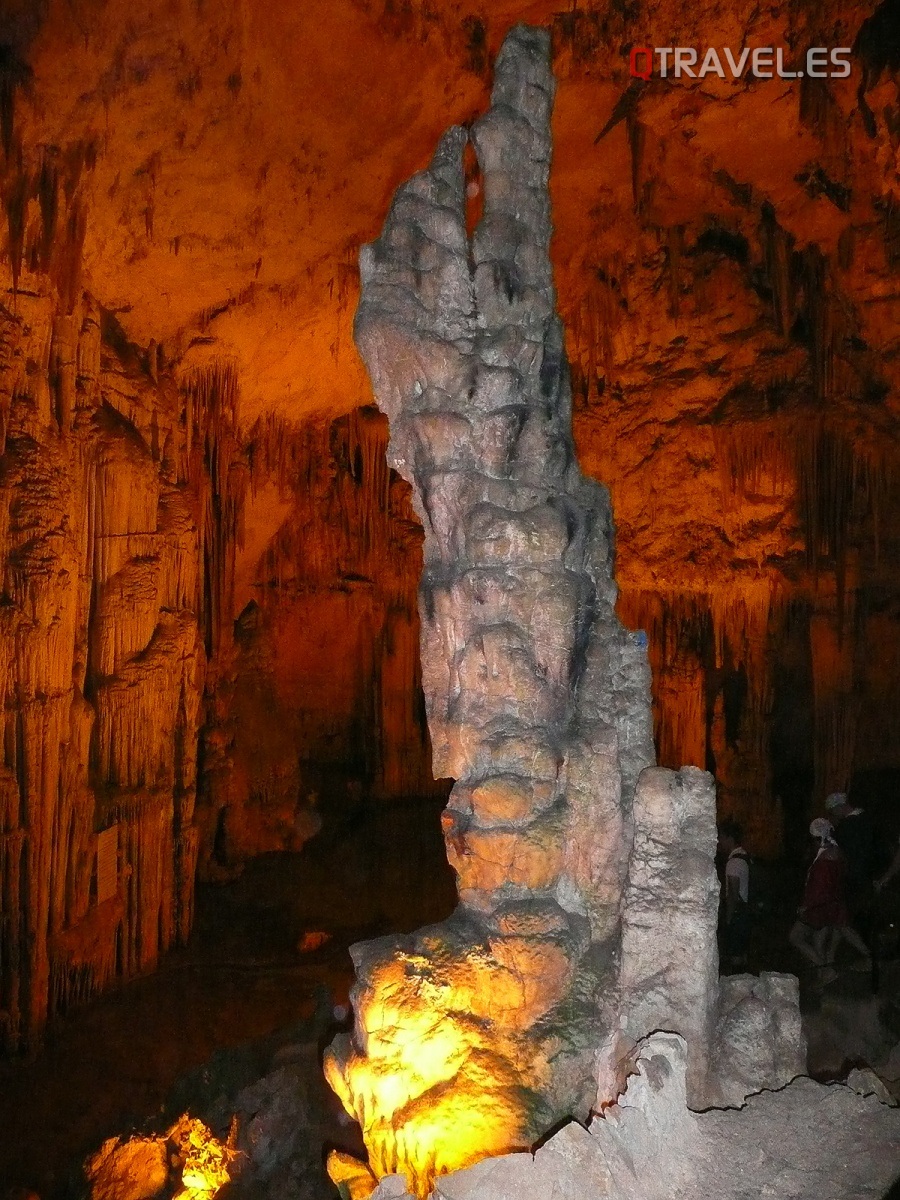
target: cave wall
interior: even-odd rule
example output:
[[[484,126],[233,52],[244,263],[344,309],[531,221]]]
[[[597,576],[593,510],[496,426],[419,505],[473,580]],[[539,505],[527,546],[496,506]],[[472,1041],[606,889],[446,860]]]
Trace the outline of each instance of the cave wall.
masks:
[[[786,810],[794,826],[819,809],[828,790],[844,789],[872,767],[897,772],[898,710],[888,668],[873,664],[894,654],[900,496],[897,485],[896,224],[898,188],[898,11],[895,3],[869,7],[845,4],[673,14],[577,12],[559,30],[556,57],[566,129],[575,130],[576,109],[616,74],[613,28],[649,45],[786,45],[798,56],[807,45],[853,46],[852,78],[730,83],[714,78],[621,85],[600,120],[578,131],[582,154],[603,153],[589,204],[574,202],[588,172],[560,164],[554,201],[572,210],[572,225],[559,235],[560,295],[574,377],[576,443],[586,468],[611,486],[619,536],[620,611],[627,624],[648,630],[653,671],[657,746],[662,764],[689,762],[716,772],[721,810],[740,816],[758,853],[780,850]]]
[[[434,781],[422,697],[416,598],[422,558],[422,530],[412,510],[409,486],[386,466],[387,419],[375,409],[364,406],[336,420],[311,419],[292,428],[279,419],[259,420],[247,434],[245,449],[251,483],[244,506],[234,592],[234,640],[212,702],[206,789],[201,802],[206,834],[201,860],[204,872],[213,878],[253,855],[270,850],[300,848],[330,810],[351,813],[363,803],[443,793],[445,786]]]
[[[372,408],[292,424],[264,417],[242,427],[236,362],[214,357],[193,365],[173,362],[158,341],[139,348],[85,287],[84,242],[90,221],[84,186],[95,165],[91,146],[71,150],[13,140],[5,148],[3,180],[8,232],[0,316],[0,709],[0,1048],[33,1045],[47,1019],[118,981],[155,968],[163,952],[190,934],[196,869],[213,879],[235,872],[249,856],[272,850],[299,850],[330,808],[434,792],[421,696],[416,599],[422,540],[405,485],[386,466],[387,422]]]
[[[222,493],[210,461],[230,433],[226,378],[195,378],[181,393],[168,382],[154,380],[145,363],[114,349],[116,328],[84,292],[62,300],[44,275],[19,276],[19,288],[3,308],[0,382],[5,431],[0,469],[0,554],[3,576],[1,641],[3,742],[0,769],[0,882],[0,1030],[5,1048],[31,1043],[48,1016],[120,979],[153,968],[162,953],[190,931],[198,837],[195,815],[198,740],[207,652],[215,642],[214,570],[217,536],[207,517]]]
[[[0,522],[3,586],[0,638],[3,690],[0,970],[3,1046],[30,1044],[48,1018],[121,979],[155,968],[161,954],[190,932],[196,867],[213,880],[231,874],[255,853],[301,849],[331,809],[436,792],[421,696],[416,598],[422,539],[405,484],[386,465],[387,420],[373,408],[292,428],[266,421],[238,433],[236,376],[226,367],[175,378],[157,356],[130,346],[114,319],[82,291],[68,308],[49,272],[20,272],[2,319]]]
[[[322,796],[398,795],[430,787],[415,655],[416,538],[401,486],[381,466],[377,420],[356,412],[369,396],[349,328],[359,291],[355,249],[374,235],[392,189],[423,164],[440,130],[483,109],[492,56],[522,5],[378,0],[273,8],[262,0],[150,0],[138,11],[123,0],[84,10],[63,0],[1,0],[0,134],[3,214],[3,503],[4,639],[7,784],[2,867],[3,1008],[9,1028],[40,1022],[58,984],[58,1007],[110,976],[147,967],[175,928],[187,928],[192,853],[212,878],[260,850],[298,846],[316,828]],[[527,17],[550,28],[559,96],[553,119],[553,257],[573,383],[575,444],[585,472],[610,484],[618,533],[619,615],[649,636],[659,762],[715,768],[722,809],[743,817],[755,851],[774,851],[829,788],[900,773],[897,438],[900,100],[897,0],[831,0],[821,5],[607,5],[537,0]],[[630,45],[714,45],[853,46],[849,80],[630,80],[626,49]],[[43,913],[74,930],[91,910],[96,833],[141,818],[117,793],[148,795],[146,883],[126,885],[164,920],[142,925],[141,907],[81,938],[92,950],[60,948],[52,971]],[[144,851],[120,841],[119,882]],[[199,806],[194,805],[193,750],[201,723]]]
[[[873,650],[900,641],[895,615],[900,507],[896,478],[900,59],[897,0],[832,0],[819,4],[605,4],[537,0],[526,15],[550,30],[560,97],[553,119],[554,258],[573,380],[575,438],[584,469],[611,486],[618,530],[621,616],[649,633],[660,761],[715,767],[723,809],[743,816],[762,851],[780,844],[778,798],[804,811],[869,769],[900,772],[900,720],[890,673],[867,666]],[[21,142],[56,148],[43,171],[82,161],[81,201],[92,217],[71,222],[94,287],[138,344],[159,340],[184,371],[224,356],[238,364],[247,425],[267,415],[336,417],[366,398],[366,386],[349,332],[359,290],[355,248],[373,237],[392,189],[425,161],[440,130],[483,109],[493,54],[523,8],[516,0],[458,4],[436,0],[350,0],[278,10],[259,0],[151,0],[138,13],[124,0],[111,0],[89,17],[59,0],[29,6],[7,0],[12,30],[2,72],[7,155]],[[808,46],[852,46],[849,79],[630,79],[627,50],[632,46],[782,46],[793,71]],[[21,191],[6,192],[9,253],[18,262],[23,228]],[[798,716],[792,741],[772,723],[785,710]],[[788,681],[780,660],[810,661]],[[849,647],[841,664],[829,647]]]

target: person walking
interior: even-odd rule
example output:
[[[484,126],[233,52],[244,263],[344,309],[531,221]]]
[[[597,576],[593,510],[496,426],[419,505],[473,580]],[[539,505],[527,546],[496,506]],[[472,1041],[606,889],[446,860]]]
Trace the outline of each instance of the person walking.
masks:
[[[749,887],[750,879],[749,856],[742,845],[742,829],[739,823],[729,817],[718,826],[718,851],[725,856],[722,908],[723,912],[722,933],[722,964],[726,971],[746,970],[752,927],[751,915],[749,908]]]
[[[834,964],[838,945],[842,939],[855,948],[861,956],[860,969],[871,970],[872,963],[867,946],[851,924],[845,894],[846,860],[836,841],[832,824],[825,817],[812,820],[809,831],[816,845],[815,855],[807,873],[802,900],[793,926],[789,934],[789,942],[818,970],[818,981],[821,986],[831,982],[838,976]]]

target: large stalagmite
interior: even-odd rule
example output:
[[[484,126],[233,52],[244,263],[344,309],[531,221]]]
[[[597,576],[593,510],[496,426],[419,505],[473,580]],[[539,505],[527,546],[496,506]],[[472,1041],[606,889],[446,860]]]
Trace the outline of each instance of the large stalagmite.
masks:
[[[638,774],[653,762],[645,638],[626,632],[614,613],[611,510],[607,491],[581,474],[572,449],[569,380],[549,261],[550,114],[554,88],[546,33],[519,26],[509,36],[497,61],[491,110],[469,132],[457,127],[446,133],[430,166],[398,191],[380,239],[361,253],[363,291],[355,332],[377,396],[391,423],[390,461],[411,482],[426,538],[420,596],[423,674],[436,773],[456,779],[444,819],[448,855],[458,874],[460,905],[450,920],[412,935],[357,946],[354,1033],[334,1044],[327,1063],[328,1078],[362,1126],[375,1175],[401,1171],[423,1195],[433,1176],[490,1154],[529,1145],[563,1116],[586,1113],[597,1098],[597,1071],[615,1095],[614,1063],[627,1045],[672,1015],[672,996],[693,1055],[695,1097],[701,1091],[715,998],[712,781],[700,772]],[[646,888],[671,883],[684,939],[654,961],[659,936]],[[483,215],[469,241],[464,158],[471,141],[482,173]],[[668,858],[696,847],[698,864],[681,883],[664,875]],[[622,909],[633,843],[630,917],[622,940]],[[684,981],[686,948],[699,963],[693,982]],[[619,1015],[642,992],[643,1008],[631,1021]],[[644,813],[644,835],[634,840],[634,808]]]

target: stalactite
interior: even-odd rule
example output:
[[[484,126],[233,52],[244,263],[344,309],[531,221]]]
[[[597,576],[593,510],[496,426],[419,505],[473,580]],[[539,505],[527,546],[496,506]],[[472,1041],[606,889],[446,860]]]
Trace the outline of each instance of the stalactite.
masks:
[[[663,231],[663,235],[666,254],[666,271],[669,300],[668,309],[669,315],[675,317],[679,315],[681,295],[684,248],[684,228],[680,226],[674,226]]]
[[[642,208],[643,192],[644,185],[642,174],[642,170],[647,134],[647,127],[639,121],[635,112],[630,110],[626,118],[626,123],[631,159],[631,171],[632,199],[635,212],[639,214]]]
[[[816,245],[809,245],[801,254],[801,274],[804,303],[805,332],[810,358],[814,395],[822,402],[834,393],[834,367],[835,331],[833,327],[833,310],[828,292],[828,275],[827,264],[821,251]]]
[[[884,236],[885,254],[888,265],[891,269],[897,269],[900,264],[900,202],[893,194],[889,194],[882,207],[884,230]]]
[[[795,445],[793,439],[793,428],[785,422],[773,419],[751,423],[713,425],[713,433],[723,501],[730,508],[739,507],[744,497],[768,491],[776,495],[783,494],[793,488],[795,479]]]
[[[800,85],[800,118],[803,123],[813,130],[827,147],[840,146],[844,139],[844,122],[842,113],[831,91],[828,81],[805,74]]]
[[[198,582],[201,590],[197,600],[197,609],[202,615],[208,657],[215,658],[222,648],[225,623],[230,620],[233,579],[233,551],[240,538],[240,521],[247,479],[239,441],[238,424],[239,393],[236,368],[233,362],[213,364],[193,372],[182,386],[186,407],[186,451],[185,475],[192,488],[203,496],[205,504],[201,520],[203,568]],[[203,479],[208,479],[211,485],[204,490],[201,486]]]
[[[833,597],[823,588],[809,619],[809,637],[813,682],[814,736],[813,759],[815,772],[813,802],[817,806],[829,791],[847,791],[853,768],[859,700],[858,678],[860,671],[858,655],[865,641],[857,636],[854,610],[837,612]],[[849,592],[845,606],[856,594]]]
[[[840,423],[840,417],[807,412],[780,414],[756,421],[713,425],[713,433],[725,507],[737,511],[745,497],[759,494],[793,497],[805,537],[807,563],[815,574],[829,565],[838,577],[838,606],[842,603],[848,549],[853,542],[864,545],[876,563],[880,552],[881,518],[897,473],[895,467],[896,451],[877,429],[850,431]]]
[[[614,365],[614,346],[616,334],[629,308],[613,263],[594,267],[585,273],[580,284],[578,297],[573,304],[573,316],[567,324],[567,335],[570,352],[573,396],[573,404],[576,409],[587,409],[602,399],[606,384],[606,375]]]
[[[767,203],[763,206],[760,228],[760,238],[763,249],[764,267],[772,296],[773,314],[777,331],[784,337],[788,334],[794,322],[795,310],[794,290],[792,276],[792,260],[794,239],[781,228],[776,219],[774,208]]]
[[[363,408],[333,422],[311,420],[293,431],[274,421],[258,425],[251,434],[248,452],[252,490],[271,478],[282,493],[291,495],[299,510],[295,519],[285,523],[266,551],[263,574],[276,589],[324,587],[346,580],[373,581],[377,576],[380,588],[396,578],[398,599],[408,597],[417,577],[415,565],[409,565],[410,548],[420,541],[408,507],[398,502],[406,487],[388,469],[385,456],[388,432],[386,419],[373,408]]]
[[[9,44],[5,44],[0,47],[0,143],[2,143],[5,160],[9,160],[12,154],[14,144],[16,92],[19,88],[27,87],[32,77],[31,68],[22,59],[14,46]]]
[[[15,173],[6,185],[5,205],[8,233],[8,251],[10,262],[14,297],[17,295],[25,247],[25,218],[29,193],[30,181],[26,173],[20,171]]]

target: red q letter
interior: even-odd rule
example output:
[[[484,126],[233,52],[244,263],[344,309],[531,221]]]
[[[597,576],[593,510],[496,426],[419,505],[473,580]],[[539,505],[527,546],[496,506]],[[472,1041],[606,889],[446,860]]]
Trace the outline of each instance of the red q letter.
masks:
[[[630,73],[632,77],[649,81],[652,75],[653,50],[649,47],[638,47],[631,48],[629,65]],[[642,56],[644,60],[643,66],[639,64],[639,60]]]

